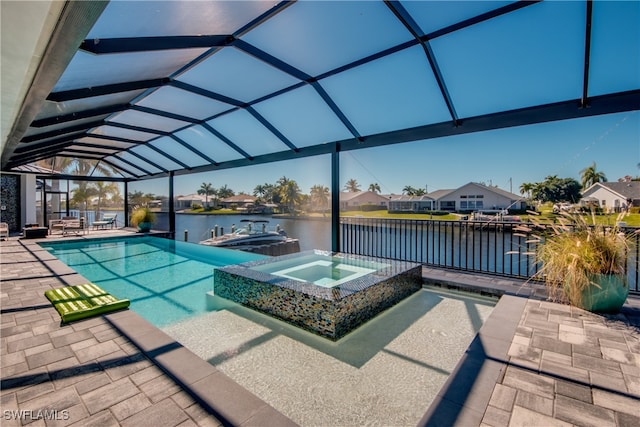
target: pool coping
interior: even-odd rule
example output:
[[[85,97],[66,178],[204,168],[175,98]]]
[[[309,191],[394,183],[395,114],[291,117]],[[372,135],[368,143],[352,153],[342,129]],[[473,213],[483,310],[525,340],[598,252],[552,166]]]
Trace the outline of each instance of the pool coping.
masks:
[[[272,425],[283,426],[296,426],[297,424],[268,404],[238,384],[206,361],[196,355],[181,344],[131,310],[126,310],[104,316],[109,323],[132,342],[153,362],[203,406],[209,410],[217,418],[227,425],[242,426]]]
[[[495,385],[503,375],[508,365],[508,352],[528,299],[524,297],[505,294],[501,296],[493,310],[478,332],[441,389],[420,421],[417,426],[468,426],[481,424]]]
[[[331,301],[335,301],[376,285],[392,277],[400,272],[404,273],[411,269],[421,266],[421,264],[409,261],[395,260],[390,260],[374,257],[317,250],[310,250],[301,252],[221,267],[215,270],[243,277],[254,281],[272,283],[277,287],[287,289],[314,297]],[[313,284],[304,280],[294,279],[290,277],[264,271],[256,268],[276,262],[282,262],[306,256],[313,256],[326,258],[338,256],[350,260],[387,264],[373,272],[350,280],[350,286],[346,287],[342,285],[328,287]]]
[[[480,329],[418,424],[418,426],[460,426],[481,425],[495,386],[505,374],[509,361],[508,353],[529,299],[547,299],[546,287],[531,281],[480,275],[459,271],[437,268],[423,267],[423,281],[426,287],[450,289],[500,298],[489,316]]]

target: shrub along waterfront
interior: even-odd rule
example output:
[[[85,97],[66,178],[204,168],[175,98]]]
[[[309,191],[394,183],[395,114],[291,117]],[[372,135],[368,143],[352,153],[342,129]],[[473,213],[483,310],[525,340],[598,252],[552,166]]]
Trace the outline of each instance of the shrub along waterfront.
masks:
[[[456,221],[466,216],[459,214],[438,212],[428,213],[390,213],[385,210],[379,210],[375,211],[341,211],[340,215],[344,217],[364,217],[369,218],[406,219]],[[181,211],[181,213],[190,214],[225,215],[238,215],[242,214],[239,210],[225,209],[206,210],[202,208],[187,210]],[[605,214],[595,215],[596,223],[603,225],[615,225],[618,214],[613,213],[611,214]],[[548,222],[555,222],[559,215],[552,213],[551,208],[542,210],[540,215],[536,216],[537,221]],[[640,227],[640,213],[630,213],[624,216],[624,220],[628,227]],[[302,214],[296,216],[300,219],[309,218],[322,218],[324,214],[318,213]],[[532,215],[520,215],[523,222],[529,222]],[[285,217],[290,218],[291,216],[285,214]],[[275,219],[279,215],[273,215]],[[323,217],[329,218],[328,214]]]

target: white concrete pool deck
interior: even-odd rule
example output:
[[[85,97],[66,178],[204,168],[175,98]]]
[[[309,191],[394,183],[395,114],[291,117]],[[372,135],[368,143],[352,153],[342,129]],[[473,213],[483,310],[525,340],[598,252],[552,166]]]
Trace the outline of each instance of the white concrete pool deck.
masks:
[[[61,327],[58,315],[42,294],[46,289],[86,281],[29,240],[11,239],[0,244],[2,286],[0,292],[2,330],[0,350],[2,373],[1,401],[3,410],[23,412],[4,412],[3,426],[31,423],[25,418],[44,408],[69,416],[46,425],[247,425],[276,426],[313,423],[285,416],[281,411],[230,378],[221,369],[240,370],[239,380],[254,375],[232,365],[251,353],[240,351],[237,356],[218,352],[211,357],[221,366],[219,370],[129,310]],[[473,342],[453,364],[451,374],[432,401],[422,401],[414,412],[421,415],[417,425],[609,425],[613,426],[640,425],[640,302],[630,297],[621,315],[601,316],[539,299],[539,293],[517,281],[424,268],[424,280],[446,286],[472,288],[480,292],[506,294],[490,314]],[[381,370],[397,360],[406,366],[429,365],[418,356],[401,357],[434,335],[430,326],[413,333],[403,345],[392,340],[372,357],[356,353],[342,360],[325,348],[309,347],[314,356],[334,360],[334,373],[345,375],[345,369],[353,369],[365,360],[360,369],[378,366]],[[263,330],[248,341],[255,347],[264,346],[271,351],[287,350],[275,348],[295,338],[262,324]],[[427,388],[408,374],[396,387],[412,391]],[[287,378],[274,373],[260,385],[266,390]],[[377,423],[374,415],[370,413],[356,421],[358,425]],[[330,400],[314,402],[328,411]],[[294,370],[303,368],[306,360],[300,357]],[[384,406],[390,403],[381,399],[370,406]],[[415,425],[415,414],[404,425]],[[363,379],[351,372],[354,382]],[[43,418],[31,425],[45,425]],[[375,381],[370,374],[364,380]]]

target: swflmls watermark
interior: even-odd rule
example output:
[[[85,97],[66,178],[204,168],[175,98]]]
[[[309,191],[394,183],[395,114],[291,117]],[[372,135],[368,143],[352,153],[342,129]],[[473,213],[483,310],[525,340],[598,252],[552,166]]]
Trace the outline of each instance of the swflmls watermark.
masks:
[[[38,420],[69,420],[69,410],[3,410],[3,418],[6,420],[31,420],[29,421]]]

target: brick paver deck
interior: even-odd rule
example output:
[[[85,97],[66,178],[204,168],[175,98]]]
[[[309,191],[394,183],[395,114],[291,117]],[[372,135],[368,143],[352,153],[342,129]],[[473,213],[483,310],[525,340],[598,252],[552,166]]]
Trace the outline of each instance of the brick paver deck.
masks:
[[[421,423],[425,425],[538,426],[640,426],[640,299],[630,297],[620,313],[615,315],[595,314],[570,306],[546,301],[544,286],[513,280],[426,268],[422,271],[426,281],[437,285],[480,292],[495,292],[504,295],[492,315],[483,327],[457,370]],[[471,392],[459,393],[459,388],[468,388]],[[508,337],[508,346],[503,348],[504,337]],[[493,379],[494,386],[486,386]]]
[[[58,314],[43,293],[52,288],[87,283],[86,279],[70,269],[33,241],[13,238],[0,243],[0,298],[1,320],[0,341],[1,371],[0,404],[2,411],[0,422],[2,426],[34,425],[77,426],[201,426],[236,425],[249,426],[270,425],[287,426],[293,423],[179,344],[129,310],[62,325]],[[92,237],[114,235],[105,231],[92,233]]]
[[[549,425],[570,426],[640,426],[640,330],[624,314],[613,316],[596,315],[573,307],[534,300],[528,300],[508,352],[508,362],[503,377],[495,387],[482,421],[484,425],[499,426]]]
[[[21,240],[11,239],[0,244],[0,273],[2,281],[0,294],[1,318],[0,351],[1,357],[1,386],[2,426],[30,424],[32,420],[39,420],[35,425],[48,425],[98,426],[129,425],[133,426],[150,425],[214,426],[222,424],[164,373],[135,346],[108,323],[103,316],[61,326],[59,315],[44,296],[44,291],[56,287],[85,283],[81,276],[54,263],[53,257],[33,244],[25,245]]]
[[[154,339],[167,339],[159,331],[138,322],[138,331],[128,336],[121,332],[134,313],[126,312],[85,320],[62,327],[57,313],[44,297],[44,291],[52,288],[83,283],[87,281],[31,242],[14,239],[0,243],[0,296],[1,320],[0,348],[2,425],[145,426],[180,426],[234,424],[276,426],[290,424],[289,420],[263,407],[251,421],[235,423],[247,396],[239,397],[235,383],[214,375],[196,379],[192,362],[174,372],[162,360],[181,359],[185,349],[155,358],[156,350],[147,348]],[[640,300],[630,298],[622,313],[615,316],[601,316],[563,305],[543,301],[543,289],[515,281],[425,268],[425,282],[482,292],[504,295],[433,404],[425,403],[425,415],[420,425],[500,426],[538,425],[543,426],[640,426]],[[207,397],[197,401],[198,391],[215,390],[214,400],[229,403],[224,407],[207,405]],[[44,421],[45,416],[58,419]]]

